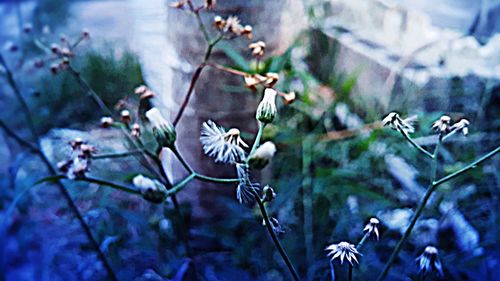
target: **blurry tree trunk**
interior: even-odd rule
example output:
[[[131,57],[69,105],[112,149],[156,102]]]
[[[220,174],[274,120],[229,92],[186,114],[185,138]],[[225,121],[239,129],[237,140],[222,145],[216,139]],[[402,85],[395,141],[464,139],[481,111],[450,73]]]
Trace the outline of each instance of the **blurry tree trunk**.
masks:
[[[142,61],[146,83],[159,95],[156,104],[169,114],[172,121],[186,95],[194,70],[203,59],[207,44],[193,16],[186,12],[168,7],[164,0],[141,1],[134,0],[137,9],[135,44]],[[202,72],[188,106],[177,126],[177,143],[179,150],[196,171],[212,176],[234,178],[236,174],[234,166],[230,165],[215,164],[212,159],[204,155],[199,140],[202,123],[210,119],[226,128],[237,127],[243,132],[256,133],[257,125],[254,115],[262,93],[255,94],[248,91],[233,93],[226,90],[228,85],[237,86],[243,90],[243,79],[206,67]],[[219,0],[214,12],[203,12],[202,18],[210,34],[214,37],[218,34],[211,25],[214,15],[228,16],[233,15],[238,16],[244,24],[253,25],[254,37],[252,41],[240,37],[227,42],[238,52],[249,58],[248,43],[258,40],[266,41],[270,53],[279,53],[286,49],[299,31],[298,25],[305,26],[305,20],[298,20],[296,15],[292,25],[290,13],[298,14],[301,19],[302,7],[300,0],[259,0],[251,1],[243,0],[227,1]],[[179,196],[182,201],[188,201],[192,204],[194,219],[219,219],[225,212],[218,206],[222,196],[235,197],[236,184],[222,185],[193,181]],[[164,151],[164,163],[175,182],[188,175],[169,151]],[[217,47],[210,57],[212,61],[227,65],[233,64]],[[194,1],[196,6],[202,3],[198,1]],[[245,139],[250,144],[253,139]]]

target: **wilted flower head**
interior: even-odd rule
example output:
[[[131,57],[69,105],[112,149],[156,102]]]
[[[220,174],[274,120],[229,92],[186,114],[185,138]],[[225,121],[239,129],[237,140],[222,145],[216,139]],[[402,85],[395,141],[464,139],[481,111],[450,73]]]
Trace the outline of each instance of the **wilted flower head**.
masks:
[[[259,41],[249,44],[249,49],[251,49],[252,53],[253,56],[257,57],[261,57],[264,55],[266,46],[265,42],[261,41]]]
[[[249,75],[246,75],[244,76],[245,86],[253,91],[255,91],[257,90],[256,86],[263,83],[267,80],[267,78],[259,74],[253,74]]]
[[[341,265],[346,257],[347,259],[352,266],[354,261],[357,263],[359,263],[356,257],[356,255],[360,255],[355,246],[355,245],[351,244],[347,242],[341,242],[337,244],[333,244],[329,246],[324,250],[329,251],[328,256],[332,256],[330,261],[332,261],[340,256],[340,259]]]
[[[245,25],[242,31],[242,35],[246,37],[246,38],[250,40],[251,39],[253,38],[253,30],[252,26],[249,25]]]
[[[223,30],[226,24],[226,21],[220,16],[215,16],[214,19],[213,25],[219,30]]]
[[[266,73],[266,78],[265,85],[268,87],[272,87],[276,84],[279,79],[279,74],[272,72],[268,72],[270,73]]]
[[[276,197],[276,194],[273,188],[268,185],[266,185],[263,189],[263,196],[262,200],[265,202],[269,202],[273,201]]]
[[[449,116],[445,115],[442,115],[439,120],[435,121],[432,126],[432,130],[433,129],[440,132],[442,134],[448,133],[450,131],[451,123],[451,119]]]
[[[202,127],[200,140],[203,146],[204,153],[211,157],[215,158],[215,162],[230,163],[235,163],[244,161],[246,157],[245,152],[242,147],[249,147],[241,138],[239,129],[233,128],[226,132],[224,128],[219,126],[211,120],[208,121],[203,123]]]
[[[237,36],[239,36],[242,34],[243,30],[243,28],[238,17],[234,16],[230,16],[225,20],[224,32],[228,32],[232,33]]]
[[[263,169],[270,161],[274,155],[276,151],[276,147],[273,142],[268,141],[258,147],[253,154],[249,156],[248,161],[249,166],[253,169]]]
[[[450,127],[452,128],[449,129],[453,132],[458,132],[458,131],[462,132],[465,137],[468,133],[469,121],[466,119],[462,119]]]
[[[296,93],[292,91],[293,92],[286,93],[278,92],[278,93],[283,99],[285,105],[288,105],[294,102],[296,98]]]
[[[390,112],[382,121],[383,126],[390,126],[392,129],[397,130],[402,130],[407,133],[412,133],[415,131],[414,124],[416,121],[416,117],[413,116],[408,118],[404,119],[401,118],[398,113],[394,112]]]
[[[259,183],[255,183],[251,182],[249,174],[249,169],[248,165],[241,163],[237,163],[236,166],[237,174],[239,181],[236,194],[237,198],[240,203],[248,203],[252,202],[255,198],[254,192],[259,190],[260,187]]]
[[[175,142],[176,138],[176,134],[175,127],[168,121],[163,117],[160,111],[156,108],[152,108],[145,113],[147,119],[152,123],[153,129],[153,133],[159,145],[163,147],[171,147]]]
[[[168,5],[173,8],[177,8],[180,9],[184,7],[184,1],[180,0],[175,2],[174,2]]]
[[[134,185],[139,189],[144,199],[145,199],[154,203],[160,203],[165,200],[167,191],[164,185],[159,182],[159,181],[151,179],[140,174],[135,176],[132,181]]]
[[[438,251],[435,247],[431,246],[427,246],[424,251],[416,260],[419,266],[420,272],[423,274],[427,273],[436,272],[440,275],[442,276],[443,275],[442,266],[438,256]]]
[[[100,126],[103,128],[107,128],[111,126],[114,122],[113,118],[109,116],[103,116],[102,118],[101,116],[100,122]]]
[[[274,119],[277,113],[277,109],[275,103],[275,99],[277,94],[276,90],[270,88],[266,88],[264,92],[264,96],[262,100],[258,106],[256,114],[256,119],[264,123],[271,123]]]
[[[364,232],[367,231],[371,236],[372,232],[376,237],[378,241],[379,238],[379,232],[378,227],[380,222],[379,221],[377,218],[371,218],[368,223],[363,230]]]
[[[216,4],[216,0],[205,0],[205,4],[204,5],[207,10],[210,10],[214,8]]]

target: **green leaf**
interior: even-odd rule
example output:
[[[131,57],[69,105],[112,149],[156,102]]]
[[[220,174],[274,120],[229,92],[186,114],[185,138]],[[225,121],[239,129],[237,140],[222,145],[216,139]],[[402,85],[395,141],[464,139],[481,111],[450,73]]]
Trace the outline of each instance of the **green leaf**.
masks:
[[[220,48],[238,68],[240,70],[244,70],[242,71],[249,72],[250,70],[250,65],[248,61],[230,45],[226,43],[221,42],[218,46],[219,50]]]

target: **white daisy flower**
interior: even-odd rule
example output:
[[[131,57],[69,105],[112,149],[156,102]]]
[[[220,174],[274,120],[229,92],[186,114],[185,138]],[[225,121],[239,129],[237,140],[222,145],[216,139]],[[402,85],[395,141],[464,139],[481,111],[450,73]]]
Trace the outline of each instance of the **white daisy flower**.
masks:
[[[258,191],[260,188],[260,184],[251,182],[249,175],[249,167],[245,164],[237,163],[236,165],[237,175],[240,182],[237,187],[237,195],[236,193],[237,198],[240,203],[248,203],[252,202],[255,198],[254,191]]]
[[[379,239],[379,232],[378,227],[380,222],[379,221],[377,218],[371,218],[368,223],[363,230],[363,232],[367,231],[371,236],[372,232],[376,237],[378,241]]]
[[[415,130],[414,124],[416,123],[416,116],[412,116],[408,118],[404,119],[401,118],[398,113],[394,112],[390,112],[382,121],[383,126],[388,126],[393,129],[396,130],[402,130],[408,133],[413,133]]]
[[[242,147],[248,147],[248,145],[241,139],[239,130],[234,128],[226,132],[224,128],[219,126],[211,120],[203,123],[200,140],[203,146],[204,153],[211,157],[215,158],[215,162],[230,163],[235,163],[244,161],[246,157],[246,154]]]
[[[435,247],[431,246],[427,246],[424,251],[416,260],[419,266],[420,272],[423,274],[432,272],[436,272],[441,276],[443,276],[442,266],[440,261],[438,257],[438,251]]]
[[[359,263],[356,257],[356,255],[362,255],[357,251],[356,246],[347,242],[341,242],[337,244],[333,244],[329,246],[324,250],[329,251],[328,256],[332,256],[331,261],[332,261],[340,256],[340,261],[342,265],[343,262],[345,257],[352,266],[354,261],[357,263]]]

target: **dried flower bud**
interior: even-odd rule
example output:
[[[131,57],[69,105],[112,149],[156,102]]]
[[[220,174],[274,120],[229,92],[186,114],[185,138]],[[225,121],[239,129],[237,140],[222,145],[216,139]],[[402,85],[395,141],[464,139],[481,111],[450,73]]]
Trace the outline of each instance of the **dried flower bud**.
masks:
[[[57,74],[60,70],[60,65],[57,63],[53,63],[52,65],[51,63],[50,69],[53,75],[54,73],[54,75]]]
[[[5,49],[9,51],[10,52],[17,52],[19,50],[19,46],[11,41],[8,41],[5,45]]]
[[[43,60],[41,59],[37,59],[33,62],[33,66],[36,68],[43,68],[45,64]]]
[[[215,16],[214,18],[213,25],[219,30],[223,30],[225,28],[226,22],[221,16]]]
[[[54,43],[50,45],[51,52],[54,54],[59,54],[61,50],[60,51],[60,47],[56,44]]]
[[[163,117],[160,111],[156,108],[152,108],[145,113],[147,119],[152,123],[153,127],[153,133],[159,145],[163,147],[171,147],[174,145],[176,138],[176,134],[175,127],[168,121]]]
[[[276,84],[279,79],[279,74],[270,72],[268,73],[266,73],[266,77],[265,86],[268,87],[272,87]]]
[[[244,78],[245,86],[253,91],[255,91],[257,90],[256,86],[262,83],[267,80],[267,78],[259,74],[254,74],[250,75],[245,75]]]
[[[445,115],[442,115],[439,120],[435,121],[432,126],[432,130],[433,129],[440,132],[440,134],[444,134],[450,131],[451,119],[449,116]]]
[[[440,274],[438,275],[443,276],[442,266],[438,256],[438,251],[435,247],[431,246],[427,246],[422,254],[416,260],[418,264],[421,273],[423,274],[430,273],[434,272]]]
[[[122,110],[120,114],[121,119],[121,123],[122,122],[126,124],[130,123],[131,121],[131,115],[129,111],[127,110]]]
[[[132,125],[131,132],[132,137],[139,138],[141,134],[141,129],[139,124],[137,123],[135,123]]]
[[[62,34],[61,33],[60,38],[61,43],[68,43],[68,41],[66,35]]]
[[[468,126],[469,127],[470,122],[466,119],[461,119],[460,121],[451,126],[450,130],[453,132],[461,131],[464,136],[468,135],[469,130]]]
[[[90,158],[97,150],[95,147],[87,144],[84,144],[80,145],[80,156],[86,158]]]
[[[253,154],[249,156],[248,161],[250,168],[258,170],[263,169],[270,161],[273,157],[276,152],[276,147],[273,142],[268,141],[263,144],[257,148]]]
[[[248,25],[245,25],[242,31],[242,35],[246,37],[247,39],[251,40],[253,37],[253,31],[252,33],[253,29],[252,26]]]
[[[108,128],[113,125],[114,121],[112,117],[107,116],[103,116],[102,118],[101,116],[100,122],[100,126],[103,128]]]
[[[262,100],[258,106],[256,114],[256,119],[264,123],[271,123],[274,119],[277,113],[277,109],[275,103],[275,99],[277,94],[276,90],[270,88],[266,88],[264,92],[264,96]]]
[[[83,29],[82,32],[82,38],[87,39],[90,37],[90,33],[88,29]]]
[[[151,98],[155,96],[154,92],[146,86],[144,85],[142,85],[134,89],[135,94],[139,95],[141,100],[143,99],[147,99]]]
[[[175,8],[180,9],[184,7],[184,1],[181,0],[179,1],[174,2],[169,5],[171,8]]]
[[[243,27],[241,26],[239,18],[235,16],[229,16],[226,20],[225,22],[225,26],[224,31],[227,32],[233,33],[234,35],[239,36],[241,35],[243,31]]]
[[[70,160],[64,160],[66,161],[61,161],[57,163],[57,166],[58,170],[64,173],[66,173],[69,169],[71,165],[72,161]]]
[[[274,192],[273,188],[268,185],[266,185],[263,189],[263,196],[262,200],[265,202],[269,202],[273,201],[276,197],[276,193]]]
[[[211,10],[211,9],[215,8],[216,2],[216,0],[205,0],[205,7],[207,10]]]
[[[61,55],[62,55],[66,57],[74,57],[74,53],[72,52],[71,51],[69,48],[65,47],[66,48],[62,48],[60,51]]]
[[[32,24],[28,23],[24,24],[23,28],[23,32],[29,34],[27,33],[31,33],[33,28]]]
[[[133,183],[140,191],[144,199],[154,203],[162,203],[166,198],[167,194],[167,190],[163,184],[156,180],[151,179],[142,175],[138,175],[132,179]]]
[[[286,93],[278,92],[278,93],[283,99],[285,105],[288,105],[294,102],[296,98],[296,96],[295,92],[291,91],[293,92]]]
[[[69,143],[73,150],[78,149],[80,149],[80,146],[85,143],[84,142],[81,138],[75,138],[75,139],[69,142]]]
[[[65,57],[64,57],[61,62],[60,64],[60,68],[62,69],[66,69],[70,62],[69,58]]]
[[[379,239],[379,232],[378,228],[380,221],[376,218],[371,218],[368,223],[363,230],[365,233],[365,231],[369,234],[371,235],[373,233],[376,237],[378,241]]]
[[[261,41],[257,41],[257,42],[252,43],[248,46],[251,51],[252,51],[252,55],[256,57],[262,57],[264,54],[266,45],[265,42]]]

